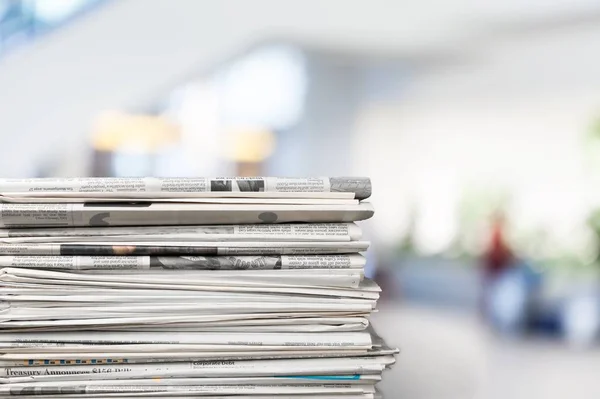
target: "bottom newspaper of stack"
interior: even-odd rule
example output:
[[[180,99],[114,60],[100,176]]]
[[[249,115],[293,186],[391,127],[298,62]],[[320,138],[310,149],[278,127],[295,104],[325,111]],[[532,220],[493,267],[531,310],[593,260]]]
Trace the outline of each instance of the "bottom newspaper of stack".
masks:
[[[0,257],[0,262],[21,266],[0,269],[0,298],[3,307],[0,313],[0,397],[199,397],[216,398],[227,397],[260,399],[276,397],[369,399],[381,397],[375,387],[383,371],[394,363],[397,349],[387,347],[370,326],[367,318],[375,308],[381,289],[372,281],[363,277],[364,256],[355,254],[289,256],[271,255],[278,270],[204,270],[149,268],[119,270],[118,264],[142,264],[153,257],[105,257],[59,256]],[[228,263],[269,267],[262,256],[228,256]],[[112,264],[114,271],[85,267]],[[82,270],[56,270],[70,265]],[[284,269],[286,265],[296,265],[297,269]],[[24,263],[37,267],[22,267]]]

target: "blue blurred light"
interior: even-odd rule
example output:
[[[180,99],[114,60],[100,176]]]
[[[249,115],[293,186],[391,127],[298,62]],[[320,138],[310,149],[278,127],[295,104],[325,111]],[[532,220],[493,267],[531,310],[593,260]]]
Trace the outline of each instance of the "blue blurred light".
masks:
[[[40,21],[53,25],[61,22],[72,16],[78,11],[89,4],[97,1],[95,0],[35,0],[32,4],[33,16]]]
[[[585,347],[590,345],[596,341],[600,328],[600,301],[597,295],[591,293],[589,294],[581,294],[568,299],[563,310],[563,326],[566,340],[571,344],[578,347]]]

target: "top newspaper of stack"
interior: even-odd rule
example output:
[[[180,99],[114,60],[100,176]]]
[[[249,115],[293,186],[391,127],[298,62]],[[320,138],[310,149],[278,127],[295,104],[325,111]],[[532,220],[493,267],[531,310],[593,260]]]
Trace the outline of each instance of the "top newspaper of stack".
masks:
[[[371,182],[369,178],[359,177],[320,177],[298,178],[266,177],[200,178],[160,178],[146,177],[144,178],[48,178],[0,179],[0,193],[3,202],[31,202],[37,199],[44,199],[40,202],[64,202],[69,199],[98,201],[131,199],[152,201],[165,199],[174,200],[213,198],[280,199],[324,199],[337,200],[350,199],[363,200],[371,196]]]
[[[0,227],[46,227],[89,226],[96,227],[117,226],[239,224],[306,222],[320,223],[350,222],[368,219],[373,215],[373,209],[369,203],[361,201],[372,195],[370,178],[353,177],[280,178],[276,177],[256,177],[252,178],[60,178],[38,179],[0,179]]]

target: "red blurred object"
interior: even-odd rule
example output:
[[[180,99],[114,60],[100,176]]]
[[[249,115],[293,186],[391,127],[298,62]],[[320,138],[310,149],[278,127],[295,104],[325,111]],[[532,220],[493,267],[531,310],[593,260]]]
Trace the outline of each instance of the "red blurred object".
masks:
[[[503,271],[509,268],[512,264],[514,259],[514,255],[507,242],[504,235],[505,219],[501,213],[497,213],[493,218],[489,243],[483,257],[483,269],[485,275],[491,277],[499,275]]]
[[[496,279],[506,270],[512,267],[514,263],[514,255],[505,238],[505,219],[503,213],[496,213],[493,217],[491,227],[489,241],[481,260],[483,276],[482,277],[482,289],[480,295],[480,311],[485,318],[488,313],[488,295]]]

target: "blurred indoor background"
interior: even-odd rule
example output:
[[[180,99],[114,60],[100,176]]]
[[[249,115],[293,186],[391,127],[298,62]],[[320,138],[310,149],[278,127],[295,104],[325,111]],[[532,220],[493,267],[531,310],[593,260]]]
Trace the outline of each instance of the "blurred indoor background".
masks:
[[[600,382],[595,374],[600,360],[600,3],[590,0],[518,1],[424,0],[411,2],[391,0],[0,0],[0,168],[2,177],[95,176],[365,175],[373,179],[376,217],[363,225],[373,245],[368,271],[385,288],[385,299],[377,316],[381,334],[403,351],[382,387],[388,398],[600,398]]]

